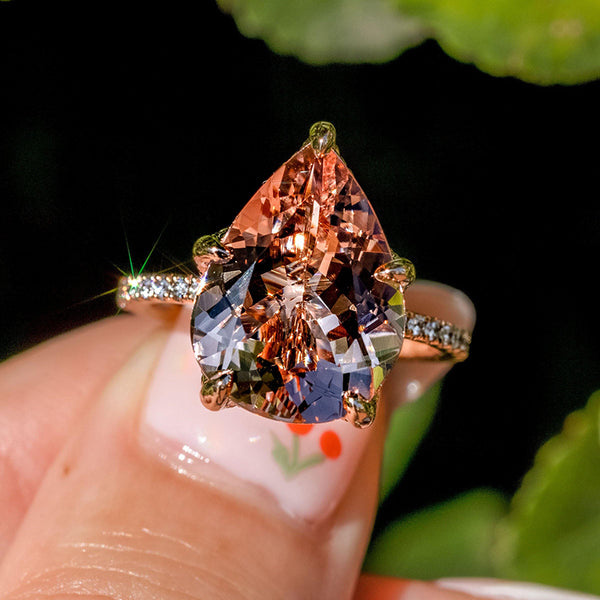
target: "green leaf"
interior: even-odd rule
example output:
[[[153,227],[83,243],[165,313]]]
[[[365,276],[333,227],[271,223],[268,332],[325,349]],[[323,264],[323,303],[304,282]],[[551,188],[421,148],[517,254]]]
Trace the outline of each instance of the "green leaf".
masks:
[[[600,588],[600,390],[592,396],[584,409],[573,413],[567,418],[562,432],[544,445],[539,451],[532,469],[525,477],[521,488],[514,498],[509,515],[500,530],[498,549],[499,570],[502,576],[531,581],[598,594]]]
[[[479,69],[496,76],[512,76],[538,84],[575,84],[600,77],[600,3],[596,0],[458,0],[216,0],[223,11],[231,13],[240,31],[248,37],[263,39],[274,52],[295,56],[310,64],[380,62],[392,60],[405,50],[418,44],[428,37],[435,39],[448,54],[459,60],[475,64]]]
[[[287,479],[291,479],[305,469],[315,466],[323,462],[327,458],[321,453],[315,453],[308,456],[301,460],[299,455],[300,453],[300,439],[298,435],[292,434],[292,444],[291,451],[282,443],[276,435],[272,432],[271,434],[273,442],[272,455],[274,459],[280,467],[284,475]]]
[[[438,383],[427,391],[422,397],[397,409],[392,415],[390,421],[384,449],[380,488],[380,500],[384,499],[400,480],[421,440],[427,431],[435,413],[439,397],[441,385]]]
[[[320,464],[326,460],[325,455],[320,453],[316,453],[307,457],[298,463],[297,468],[296,466],[296,471],[299,472],[303,470]]]
[[[272,451],[272,455],[274,459],[279,465],[284,473],[284,474],[289,475],[291,471],[293,466],[291,463],[290,454],[286,446],[284,446],[277,436],[272,432],[273,447]]]
[[[431,27],[431,34],[448,54],[462,61],[474,63],[480,69],[496,76],[511,75],[527,81],[542,84],[572,84],[597,78],[600,74],[600,2],[596,0],[494,0],[490,2],[478,0],[396,0],[398,9],[421,20]]]
[[[455,576],[493,576],[492,551],[496,526],[506,511],[506,501],[498,492],[482,489],[472,491],[442,504],[423,510],[390,525],[373,542],[368,552],[364,567],[365,572],[388,576],[422,579]]]
[[[231,14],[235,20],[239,30],[248,37],[263,39],[274,52],[295,56],[306,62],[314,64],[360,62],[381,62],[390,60],[398,55],[405,49],[421,42],[424,38],[425,29],[417,19],[404,17],[390,0],[217,0],[221,9]]]

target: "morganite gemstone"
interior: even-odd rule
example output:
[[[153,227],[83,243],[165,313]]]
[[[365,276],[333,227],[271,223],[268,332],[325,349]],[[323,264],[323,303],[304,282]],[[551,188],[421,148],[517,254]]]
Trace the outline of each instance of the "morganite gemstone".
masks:
[[[231,252],[231,259],[225,262],[212,261],[204,274],[193,311],[191,325],[194,353],[205,376],[224,370],[231,373],[230,399],[243,407],[271,418],[291,422],[326,422],[345,416],[344,392],[349,391],[371,400],[400,353],[405,323],[404,301],[401,292],[373,278],[374,270],[391,259],[391,252],[378,219],[357,181],[335,150],[319,157],[308,143],[267,180],[234,220],[221,243]]]

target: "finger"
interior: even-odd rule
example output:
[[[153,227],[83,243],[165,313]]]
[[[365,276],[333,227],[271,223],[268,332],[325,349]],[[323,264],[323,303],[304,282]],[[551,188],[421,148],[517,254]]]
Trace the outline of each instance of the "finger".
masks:
[[[147,319],[124,315],[83,327],[53,339],[0,364],[0,506],[2,510],[0,521],[0,560],[6,550],[46,470],[75,424],[90,402],[145,338],[162,325],[160,319]]]
[[[422,314],[434,316],[452,323],[458,327],[471,332],[475,324],[475,310],[473,304],[465,294],[455,288],[434,282],[419,280],[411,285],[405,292],[406,308],[411,311]],[[454,364],[450,361],[403,360],[402,355],[392,371],[386,384],[386,390],[393,390],[393,394],[388,393],[386,401],[392,409],[406,402],[412,401],[418,398],[435,382],[444,376]],[[405,341],[405,346],[412,342]]]
[[[169,453],[168,443],[159,442],[145,455],[137,444],[136,422],[139,417],[139,403],[164,342],[160,336],[144,347],[117,376],[83,425],[52,466],[4,562],[0,576],[0,596],[8,598],[66,595],[82,591],[91,594],[135,598],[225,597],[262,598],[305,597],[322,589],[342,590],[341,598],[350,596],[348,573],[335,571],[344,567],[357,574],[371,523],[363,524],[363,514],[374,514],[380,443],[374,443],[363,454],[355,485],[368,493],[357,495],[356,502],[339,502],[336,507],[320,504],[330,514],[316,526],[305,518],[312,508],[294,516],[285,513],[286,497],[274,498],[265,488],[232,476],[217,465],[202,463],[207,468],[203,474],[188,479],[156,460],[156,453]],[[307,468],[305,500],[316,499],[316,483]],[[190,355],[186,342],[184,356],[180,351],[177,361]],[[343,549],[345,557],[340,561],[335,555]],[[286,444],[285,433],[280,428],[277,432]],[[348,552],[357,542],[364,546]],[[252,422],[263,420],[248,414]],[[228,431],[230,438],[240,431]],[[376,440],[377,429],[369,437]],[[331,535],[335,523],[337,535]],[[203,419],[211,415],[204,410]]]
[[[445,579],[432,582],[424,582],[383,577],[371,575],[362,575],[359,582],[354,600],[482,600],[486,599],[497,600],[599,600],[597,596],[531,583],[504,581],[493,579],[464,578],[460,579]]]
[[[350,597],[368,539],[377,502],[377,483],[383,434],[379,422],[369,431],[357,431],[343,421],[297,434],[282,424],[262,419],[239,409],[217,414],[207,412],[198,401],[199,373],[189,349],[189,317],[184,310],[178,326],[166,343],[160,336],[144,346],[113,381],[93,411],[54,462],[5,561],[0,578],[0,591],[13,597],[73,593],[84,588],[89,593],[134,597],[220,597]]]

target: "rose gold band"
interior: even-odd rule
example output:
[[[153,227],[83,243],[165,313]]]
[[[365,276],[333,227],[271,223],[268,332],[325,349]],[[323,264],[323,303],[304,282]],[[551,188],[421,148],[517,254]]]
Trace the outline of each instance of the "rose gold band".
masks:
[[[404,359],[442,360],[464,361],[468,356],[471,340],[471,333],[448,322],[429,316],[407,311],[403,345],[400,357]],[[164,273],[162,274],[146,274],[135,277],[122,277],[119,281],[117,293],[117,305],[124,310],[132,310],[158,303],[163,305],[193,303],[200,288],[200,277],[178,273]]]

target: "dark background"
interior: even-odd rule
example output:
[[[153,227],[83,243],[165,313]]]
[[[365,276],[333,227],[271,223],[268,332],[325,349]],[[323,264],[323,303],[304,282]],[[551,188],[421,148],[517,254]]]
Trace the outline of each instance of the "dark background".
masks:
[[[1,358],[7,357],[53,335],[115,313],[112,296],[99,296],[114,287],[119,267],[128,270],[127,239],[137,268],[163,232],[148,268],[153,271],[187,259],[197,236],[226,226],[264,180],[302,144],[313,121],[327,119],[337,126],[340,151],[373,203],[394,249],[413,260],[419,276],[459,287],[471,297],[479,311],[471,358],[447,376],[437,418],[402,484],[385,509],[399,515],[476,486],[491,486],[512,495],[542,442],[560,430],[565,415],[583,405],[600,381],[597,296],[592,290],[598,275],[600,209],[598,201],[598,83],[569,87],[539,87],[509,78],[495,78],[447,57],[435,42],[428,42],[383,65],[313,67],[271,53],[262,42],[241,37],[232,21],[211,2],[194,3],[190,14],[176,6],[126,19],[119,11],[72,8],[62,14],[54,3],[47,14],[15,0],[0,3],[0,198]]]

